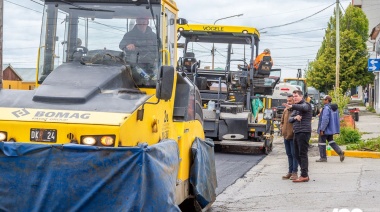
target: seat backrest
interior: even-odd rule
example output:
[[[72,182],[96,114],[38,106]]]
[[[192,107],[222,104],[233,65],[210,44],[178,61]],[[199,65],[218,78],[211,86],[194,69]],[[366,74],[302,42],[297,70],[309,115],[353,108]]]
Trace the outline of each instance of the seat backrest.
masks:
[[[184,57],[193,58],[195,58],[195,54],[192,52],[186,52]]]
[[[192,52],[189,52],[185,53],[185,54],[183,58],[183,66],[185,70],[185,71],[190,72],[191,72],[191,68],[193,65],[193,64],[197,62],[195,56],[196,55]]]
[[[271,60],[271,56],[263,56],[263,61],[270,62]]]
[[[258,69],[259,73],[261,71],[270,71],[272,67],[271,58],[271,56],[264,56],[262,61],[259,64]]]

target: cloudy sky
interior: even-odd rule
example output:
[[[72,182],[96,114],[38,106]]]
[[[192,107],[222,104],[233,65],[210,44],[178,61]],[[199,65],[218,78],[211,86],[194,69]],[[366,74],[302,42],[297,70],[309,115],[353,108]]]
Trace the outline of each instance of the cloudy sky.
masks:
[[[185,8],[180,11],[180,16],[185,18],[192,23],[213,23],[217,19],[238,14],[243,14],[243,16],[225,19],[217,22],[217,24],[251,26],[256,28],[261,32],[260,43],[260,52],[268,47],[271,51],[275,66],[282,69],[282,77],[295,77],[298,69],[306,69],[308,61],[313,60],[321,44],[324,34],[324,29],[327,25],[328,20],[333,14],[336,0],[235,0],[193,0],[190,5],[186,0],[177,1],[178,8]],[[345,9],[350,4],[351,0],[345,1],[341,1],[341,6]],[[314,14],[316,15],[293,24],[285,25],[303,19]],[[274,27],[272,26],[287,25],[282,27]]]
[[[335,5],[335,0],[227,0],[176,0],[177,4],[180,10],[179,16],[185,18],[191,23],[212,23],[216,20],[225,17],[239,14],[243,14],[243,16],[226,19],[218,21],[217,24],[231,25],[244,25],[257,28],[261,33],[260,51],[267,47],[271,50],[273,59],[276,67],[281,68],[284,76],[295,76],[297,69],[305,69],[307,66],[307,62],[313,60],[324,36],[324,29],[333,13]],[[41,31],[42,9],[43,8],[39,0],[4,0],[4,39],[3,64],[11,64],[15,67],[35,67],[39,42],[39,35]],[[341,0],[341,7],[345,9],[351,1],[349,0]],[[280,25],[286,25],[281,27],[274,27]]]

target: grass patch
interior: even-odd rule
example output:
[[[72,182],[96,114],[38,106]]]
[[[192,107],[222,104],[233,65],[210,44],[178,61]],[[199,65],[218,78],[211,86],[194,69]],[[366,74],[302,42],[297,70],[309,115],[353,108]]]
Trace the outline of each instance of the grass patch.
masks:
[[[369,106],[365,108],[367,109],[366,110],[373,113],[376,113],[376,111],[373,107]]]
[[[317,138],[318,140],[319,135],[317,134],[313,134],[312,133],[311,138],[315,138],[313,139]]]
[[[380,152],[380,137],[377,137],[377,138],[365,140],[366,141],[360,141],[359,143],[347,145],[346,148],[348,150],[368,151],[371,151]]]

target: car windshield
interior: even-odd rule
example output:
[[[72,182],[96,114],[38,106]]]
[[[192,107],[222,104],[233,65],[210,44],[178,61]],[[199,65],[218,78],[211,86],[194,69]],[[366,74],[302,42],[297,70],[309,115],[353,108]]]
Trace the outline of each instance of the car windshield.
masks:
[[[227,43],[207,43],[193,42],[189,42],[187,46],[186,52],[193,52],[195,57],[197,61],[201,60],[201,69],[210,69],[224,71],[224,70],[237,71],[239,70],[238,65],[243,67],[248,65],[251,59],[251,49],[250,45],[238,44],[231,44],[231,48],[229,52],[229,47]],[[214,56],[213,53],[213,48],[214,50]]]
[[[287,80],[286,82],[292,85],[295,85],[300,87],[302,92],[306,92],[304,90],[305,83],[301,80]]]

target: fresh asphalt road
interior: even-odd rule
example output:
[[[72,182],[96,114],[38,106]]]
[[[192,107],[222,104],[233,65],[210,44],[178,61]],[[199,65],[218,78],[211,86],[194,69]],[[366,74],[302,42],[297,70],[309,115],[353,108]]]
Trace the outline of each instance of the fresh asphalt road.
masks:
[[[244,174],[254,166],[258,164],[265,156],[264,154],[256,155],[249,155],[235,154],[229,153],[215,152],[215,160],[217,179],[218,186],[216,190],[216,194],[218,195],[222,192],[229,186],[234,183],[238,179],[245,175]]]

